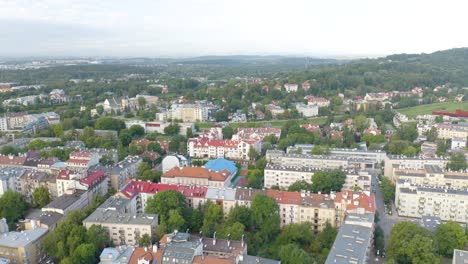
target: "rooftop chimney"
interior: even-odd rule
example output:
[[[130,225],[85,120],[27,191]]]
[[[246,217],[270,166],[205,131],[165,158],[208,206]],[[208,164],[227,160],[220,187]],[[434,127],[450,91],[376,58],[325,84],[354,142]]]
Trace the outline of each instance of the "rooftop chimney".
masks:
[[[154,252],[155,254],[158,250],[158,247],[155,243],[152,247],[153,254]]]

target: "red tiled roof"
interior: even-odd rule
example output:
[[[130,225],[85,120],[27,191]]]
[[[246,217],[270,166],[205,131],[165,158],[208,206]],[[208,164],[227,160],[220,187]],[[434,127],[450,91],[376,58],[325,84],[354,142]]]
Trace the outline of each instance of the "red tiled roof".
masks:
[[[159,192],[168,190],[177,191],[181,192],[185,197],[205,197],[207,191],[207,187],[199,186],[190,186],[170,184],[153,183],[144,181],[136,181],[132,181],[120,191],[121,194],[129,198],[133,197],[139,193],[143,193],[154,194]]]
[[[105,177],[105,172],[103,171],[98,171],[91,173],[85,178],[80,180],[80,183],[89,187],[93,186],[97,184],[102,181]]]
[[[70,152],[70,157],[78,157],[89,158],[91,157],[91,153],[89,152],[72,152],[71,154]]]
[[[294,204],[298,205],[301,203],[301,199],[300,192],[293,192],[277,190],[270,189],[266,191],[266,195],[269,197],[274,198],[277,203],[280,204]]]
[[[209,169],[202,167],[176,167],[172,169],[163,174],[162,177],[166,177],[171,178],[178,177],[201,178],[205,178],[211,181],[222,181],[224,182],[229,175],[229,171],[225,170],[218,172],[209,170]]]
[[[358,208],[363,208],[368,212],[375,212],[375,197],[373,194],[367,195],[365,192],[353,193],[353,191],[344,191],[336,194],[335,201],[335,203],[342,203],[346,204],[346,209],[347,211],[354,210]]]
[[[89,162],[89,160],[81,159],[70,159],[65,162],[67,163],[73,163],[84,164],[88,164]]]
[[[61,170],[57,176],[57,179],[64,180],[69,180],[70,178],[70,176],[73,172],[69,170]]]
[[[6,156],[0,155],[0,164],[5,165],[22,165],[25,163],[26,159],[26,157],[12,156]]]

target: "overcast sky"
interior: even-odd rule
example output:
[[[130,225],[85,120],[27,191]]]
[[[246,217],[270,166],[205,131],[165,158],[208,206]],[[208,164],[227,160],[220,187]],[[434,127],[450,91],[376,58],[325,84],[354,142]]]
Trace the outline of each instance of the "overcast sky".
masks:
[[[145,56],[151,57],[162,56],[232,55],[237,54],[334,56],[379,55],[398,53],[419,53],[468,46],[468,15],[468,1],[463,0],[297,0],[10,0],[0,0],[0,56]]]

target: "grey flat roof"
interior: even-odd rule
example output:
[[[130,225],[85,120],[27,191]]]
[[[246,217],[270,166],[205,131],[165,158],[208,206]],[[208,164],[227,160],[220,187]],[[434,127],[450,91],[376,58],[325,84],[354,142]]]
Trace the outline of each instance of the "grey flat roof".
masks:
[[[223,188],[209,187],[207,190],[206,194],[206,198],[209,199],[221,199],[223,196],[223,200],[228,200],[233,201],[235,200],[236,190],[237,189],[231,188]]]
[[[3,234],[0,235],[0,246],[13,248],[24,247],[29,244],[37,240],[43,236],[48,232],[48,230],[44,228],[36,228],[36,229],[17,232],[14,231]]]
[[[454,250],[453,259],[453,264],[464,264],[468,263],[468,251],[456,249]]]
[[[345,223],[340,228],[338,234],[325,263],[329,264],[336,263],[348,264],[351,263],[366,263],[367,251],[370,244],[373,231],[372,228],[363,226]]]
[[[40,223],[48,226],[52,226],[59,222],[63,217],[63,215],[59,213],[53,212],[44,212],[40,210],[35,210],[26,216],[25,215],[25,220],[36,220],[40,221]]]
[[[66,209],[81,198],[81,196],[87,191],[77,190],[75,193],[71,194],[66,194],[59,197],[58,197],[51,202],[43,208],[49,208],[60,209],[65,210]]]
[[[133,225],[156,225],[158,222],[158,214],[137,214],[123,213],[123,212],[110,209],[106,209],[98,208],[89,216],[82,222],[87,223],[92,223],[101,224],[105,223],[110,224],[119,224],[126,225],[124,224]]]

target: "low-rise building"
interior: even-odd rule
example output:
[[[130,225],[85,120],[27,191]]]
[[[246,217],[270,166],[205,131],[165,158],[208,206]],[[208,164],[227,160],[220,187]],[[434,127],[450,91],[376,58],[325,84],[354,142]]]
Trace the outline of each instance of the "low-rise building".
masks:
[[[81,210],[87,207],[90,203],[88,195],[86,191],[76,190],[72,193],[68,193],[56,198],[51,202],[45,206],[41,210],[44,212],[53,212],[61,214],[65,216],[71,211],[76,210]]]
[[[426,165],[421,169],[394,169],[394,180],[397,181],[401,179],[412,183],[418,185],[446,186],[452,188],[468,188],[468,172],[464,171],[459,172],[455,171],[449,171],[442,168],[438,166],[432,165]]]
[[[261,140],[212,140],[205,138],[190,138],[187,142],[188,155],[193,158],[211,159],[220,158],[225,158],[235,160],[250,160],[249,153],[250,149],[252,148],[260,154],[261,148]]]
[[[468,263],[468,251],[464,250],[456,249],[454,249],[453,257],[452,262],[452,264],[464,264]]]
[[[249,128],[241,127],[237,129],[237,133],[232,136],[232,140],[262,140],[266,137],[272,135],[276,137],[278,140],[281,136],[281,129],[279,128],[272,128],[268,127],[260,128]]]
[[[456,150],[465,149],[467,145],[467,138],[465,137],[453,137],[451,141],[451,148],[452,150]]]
[[[186,157],[181,155],[166,155],[162,161],[162,172],[164,173],[173,168],[178,167],[184,167],[189,165]]]
[[[438,124],[434,125],[437,129],[438,134],[438,138],[443,139],[461,138],[465,138],[465,140],[468,136],[468,123],[464,122],[461,122],[457,124],[444,124],[446,123]]]

